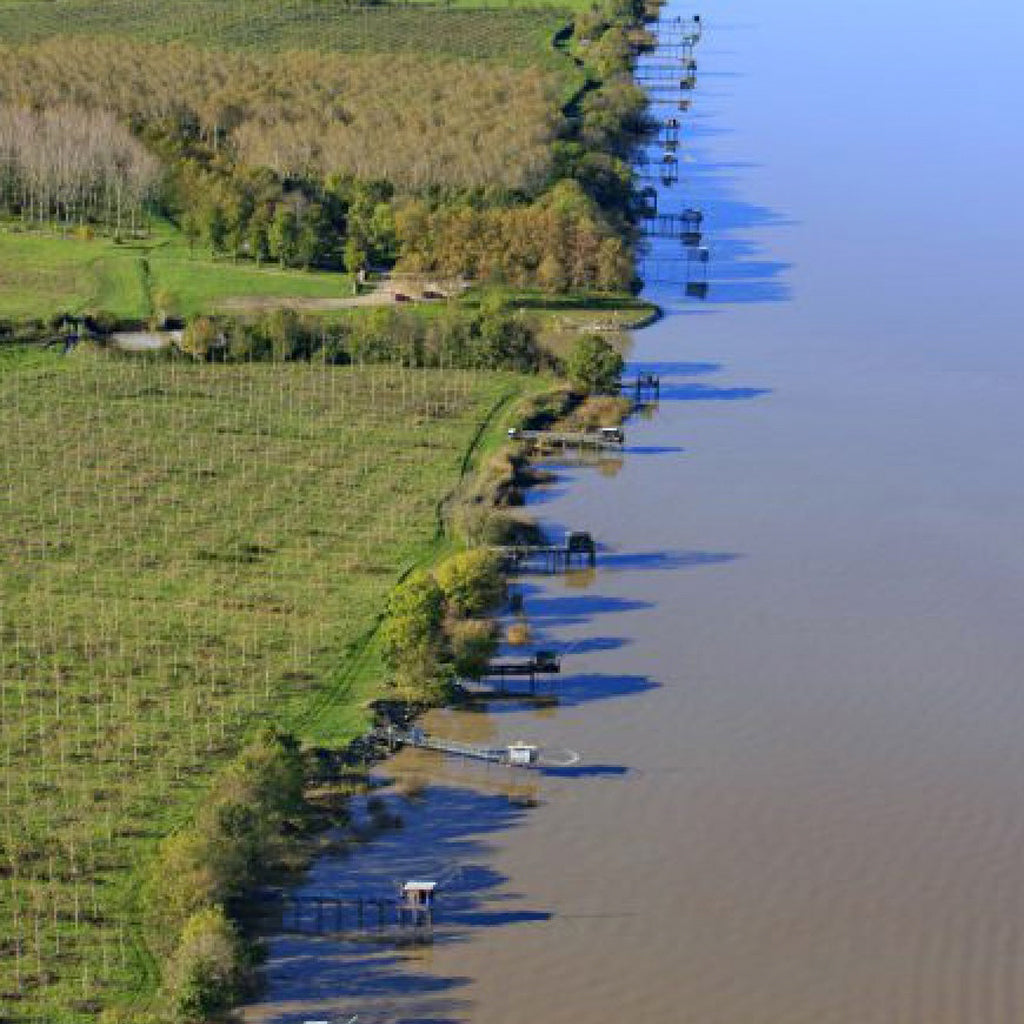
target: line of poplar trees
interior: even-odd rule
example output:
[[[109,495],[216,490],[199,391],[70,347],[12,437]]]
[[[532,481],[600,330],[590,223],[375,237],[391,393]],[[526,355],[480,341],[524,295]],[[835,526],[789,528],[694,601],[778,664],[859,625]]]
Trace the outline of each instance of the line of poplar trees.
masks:
[[[162,173],[160,164],[110,112],[59,106],[38,112],[0,105],[0,212],[34,223],[55,223],[69,227],[90,224],[104,225],[117,231],[134,232],[143,220],[145,207],[156,191]]]

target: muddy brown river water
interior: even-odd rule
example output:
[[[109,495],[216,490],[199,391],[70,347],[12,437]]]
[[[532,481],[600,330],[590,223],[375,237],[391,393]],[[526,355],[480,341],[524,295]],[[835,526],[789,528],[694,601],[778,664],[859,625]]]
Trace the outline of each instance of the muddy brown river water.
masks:
[[[666,1022],[702,1024],[1007,1024],[1024,1019],[1024,427],[1020,191],[1022,10],[1008,0],[838,4],[733,0],[706,10],[694,115],[685,121],[680,184],[660,191],[661,210],[701,207],[712,256],[706,302],[682,299],[670,242],[654,249],[668,282],[650,287],[669,315],[636,338],[635,363],[663,374],[658,413],[630,424],[623,467],[613,475],[572,467],[532,500],[545,525],[591,529],[604,546],[593,578],[525,578],[522,589],[538,643],[567,650],[559,709],[499,708],[488,714],[439,714],[428,724],[437,732],[495,742],[526,738],[583,752],[579,768],[540,776],[540,805],[526,810],[508,803],[502,772],[403,755],[395,770],[422,774],[429,788],[404,810],[406,826],[348,857],[318,863],[308,886],[388,890],[399,878],[445,875],[436,944],[420,951],[292,937],[273,940],[266,1001],[249,1010],[250,1021],[471,1022],[475,1024]]]

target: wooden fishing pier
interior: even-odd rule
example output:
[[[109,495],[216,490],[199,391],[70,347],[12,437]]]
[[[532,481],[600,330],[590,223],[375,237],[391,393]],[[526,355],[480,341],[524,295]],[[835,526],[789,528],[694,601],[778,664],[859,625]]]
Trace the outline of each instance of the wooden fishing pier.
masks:
[[[649,182],[658,181],[664,186],[668,187],[677,183],[679,179],[675,165],[670,165],[662,167],[658,173],[640,170],[636,175],[638,179]]]
[[[685,96],[668,96],[655,94],[649,97],[649,106],[665,107],[667,105],[674,107],[678,107],[678,110],[685,113],[691,109],[692,103],[692,98]]]
[[[678,240],[687,246],[699,246],[702,240],[701,226],[704,216],[698,211],[689,210],[680,214],[655,212],[643,219],[643,236],[650,238],[661,238]]]
[[[512,659],[492,662],[478,679],[459,681],[460,698],[467,701],[496,701],[505,700],[525,702],[535,706],[558,706],[558,697],[550,692],[538,693],[538,677],[560,675],[561,665],[559,657],[552,651],[537,651],[532,657],[524,659]],[[528,690],[508,687],[507,679],[524,678],[528,680]]]
[[[640,215],[643,220],[650,220],[658,216],[658,193],[656,188],[650,184],[640,190],[638,198],[640,202]]]
[[[696,88],[696,75],[689,73],[680,78],[671,78],[664,76],[660,76],[645,78],[638,78],[636,82],[649,92],[666,92],[691,91]]]
[[[532,450],[593,449],[620,449],[625,441],[624,431],[618,427],[603,427],[595,429],[572,431],[530,430],[515,428],[508,429],[508,437],[513,441],[519,443]]]
[[[528,680],[530,694],[535,695],[538,677],[558,675],[561,671],[560,658],[553,651],[539,650],[527,659],[509,659],[491,662],[479,680],[493,679],[499,681],[496,688],[499,693],[506,693],[505,680],[512,678],[524,678]]]
[[[544,751],[538,746],[520,741],[501,747],[491,747],[435,736],[416,726],[406,730],[401,730],[391,724],[375,731],[376,737],[387,743],[391,749],[396,750],[406,746],[513,768],[569,767],[579,762],[581,756],[573,751]]]
[[[520,571],[532,564],[539,564],[548,572],[570,571],[576,565],[595,567],[596,563],[597,545],[590,533],[583,531],[569,531],[563,544],[518,544],[496,545],[490,548],[499,555],[506,571]]]
[[[698,68],[697,61],[689,57],[673,57],[669,56],[665,61],[645,61],[642,66],[637,69],[636,75],[638,81],[642,81],[644,77],[648,75],[664,74],[673,76],[683,72],[696,72]]]
[[[652,372],[644,372],[638,374],[635,378],[622,381],[621,386],[623,392],[633,394],[634,405],[639,406],[660,401],[660,376]]]
[[[700,15],[694,15],[689,19],[680,18],[674,21],[666,21],[659,24],[658,37],[658,48],[679,46],[691,49],[700,42],[703,32],[703,24]]]
[[[353,894],[334,891],[306,893],[293,893],[276,890],[263,892],[260,902],[265,906],[264,916],[272,918],[275,930],[280,934],[303,935],[404,943],[426,943],[432,941],[434,921],[434,900],[439,883],[432,880],[411,880],[403,884],[397,896]]]

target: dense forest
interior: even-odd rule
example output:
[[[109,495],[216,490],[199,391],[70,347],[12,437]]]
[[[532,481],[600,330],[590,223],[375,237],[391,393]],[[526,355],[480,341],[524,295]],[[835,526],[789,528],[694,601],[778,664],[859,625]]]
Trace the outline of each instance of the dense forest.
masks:
[[[0,46],[0,98],[41,110],[66,105],[111,111],[155,141],[160,135],[181,145],[193,140],[240,166],[268,168],[281,178],[338,175],[390,181],[401,190],[436,186],[534,191],[544,184],[551,165],[550,144],[559,125],[557,76],[466,60],[438,60],[410,55],[339,55],[308,51],[277,53],[216,51],[176,44],[166,46],[112,38],[57,38],[32,46]]]
[[[629,77],[637,12],[630,0],[612,0],[578,17],[575,34],[561,41],[566,52],[564,72],[413,54],[346,54],[322,50],[222,50],[182,43],[160,44],[115,36],[65,36],[0,47],[0,214],[36,225],[110,232],[117,240],[135,235],[151,213],[176,225],[191,245],[237,261],[349,271],[386,267],[554,292],[578,289],[625,290],[634,285],[631,231],[634,203],[629,147],[644,119],[645,97]]]

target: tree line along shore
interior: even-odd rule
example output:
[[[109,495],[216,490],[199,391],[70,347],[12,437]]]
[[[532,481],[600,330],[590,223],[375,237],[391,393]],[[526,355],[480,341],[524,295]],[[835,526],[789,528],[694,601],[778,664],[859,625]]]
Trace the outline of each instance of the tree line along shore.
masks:
[[[568,415],[586,423],[614,423],[625,408],[616,396],[621,361],[614,331],[652,314],[634,298],[631,141],[644,122],[644,100],[628,74],[647,11],[618,1],[572,11],[508,9],[529,32],[501,55],[431,46],[451,10],[376,7],[371,17],[420,18],[421,44],[389,56],[379,37],[355,53],[273,33],[280,5],[252,2],[218,42],[202,34],[202,5],[135,5],[96,3],[81,24],[51,25],[54,4],[0,2],[0,25],[17,6],[19,27],[0,46],[0,417],[4,430],[0,618],[0,752],[6,766],[0,856],[0,1021],[133,1022],[216,1020],[250,990],[259,949],[249,911],[256,888],[301,868],[326,824],[345,820],[348,795],[365,785],[365,750],[347,745],[365,732],[372,702],[384,699],[411,711],[449,699],[454,677],[474,674],[498,642],[491,615],[504,593],[498,563],[479,546],[531,528],[515,510],[524,466],[501,448],[506,428]],[[438,300],[373,308],[285,308],[349,296],[378,272],[469,284]],[[109,344],[119,328],[177,326],[171,349],[128,357]],[[225,301],[266,299],[267,309],[227,313]],[[310,11],[308,0],[291,0],[292,33]]]

